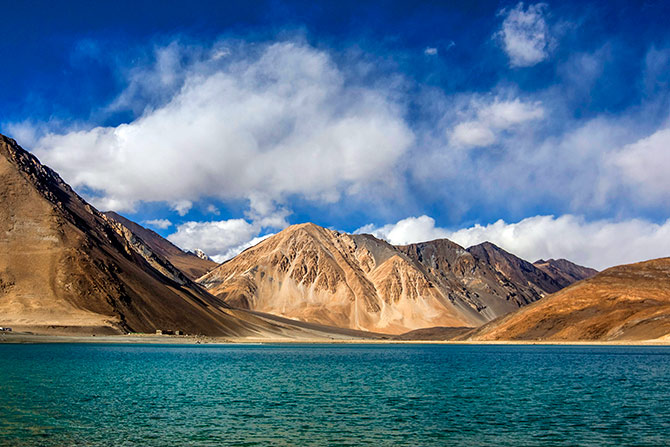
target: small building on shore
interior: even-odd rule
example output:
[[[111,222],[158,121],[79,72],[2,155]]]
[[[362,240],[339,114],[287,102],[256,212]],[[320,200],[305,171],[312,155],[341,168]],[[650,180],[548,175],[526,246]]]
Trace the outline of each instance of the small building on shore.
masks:
[[[157,329],[156,331],[156,335],[183,335],[183,331],[179,330],[165,330]]]

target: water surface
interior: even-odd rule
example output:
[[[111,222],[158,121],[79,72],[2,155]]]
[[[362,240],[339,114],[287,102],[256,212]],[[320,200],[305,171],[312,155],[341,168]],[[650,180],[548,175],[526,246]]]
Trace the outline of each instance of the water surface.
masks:
[[[0,345],[0,445],[25,446],[98,446],[339,445],[464,445],[541,446],[550,445],[670,445],[670,347],[389,345],[252,345],[204,346],[51,344],[47,345]]]

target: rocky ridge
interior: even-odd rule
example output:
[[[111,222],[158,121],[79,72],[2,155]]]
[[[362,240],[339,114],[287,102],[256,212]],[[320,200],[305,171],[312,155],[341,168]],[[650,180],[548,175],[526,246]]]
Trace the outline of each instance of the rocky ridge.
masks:
[[[476,327],[560,289],[560,285],[547,274],[528,263],[488,243],[467,250],[448,240],[441,240],[399,247],[395,247],[370,235],[353,235],[329,230],[313,224],[302,224],[292,226],[249,249],[200,278],[198,282],[233,307],[257,310],[290,318],[347,328],[393,334],[434,326],[458,327],[463,326]]]
[[[132,234],[127,237],[134,235],[135,239],[141,239],[145,247],[151,252],[167,260],[174,266],[190,278],[194,280],[211,270],[219,264],[213,261],[202,251],[190,252],[181,249],[155,232],[140,225],[128,219],[113,211],[108,211],[103,214],[115,224],[127,229]]]
[[[532,264],[549,275],[563,287],[565,287],[577,281],[591,277],[597,274],[597,270],[575,264],[565,259],[554,259],[544,260],[540,259]]]

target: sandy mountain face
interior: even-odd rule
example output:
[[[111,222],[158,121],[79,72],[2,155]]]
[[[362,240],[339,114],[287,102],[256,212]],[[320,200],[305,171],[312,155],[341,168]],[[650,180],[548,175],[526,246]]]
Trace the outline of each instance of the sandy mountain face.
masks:
[[[152,252],[166,259],[173,265],[190,278],[194,280],[208,272],[218,265],[213,261],[203,252],[199,250],[193,253],[182,250],[155,232],[140,225],[112,211],[104,212],[105,216],[117,222],[125,227],[135,235],[143,240]]]
[[[268,329],[281,332],[287,325],[230,309],[220,300],[209,294],[127,228],[97,211],[76,194],[59,176],[17,145],[13,140],[0,135],[0,325],[39,332],[118,333],[133,331],[152,332],[158,329],[179,330],[194,334],[221,335],[254,335]]]
[[[370,235],[353,235],[336,232],[311,224],[294,225],[249,249],[200,278],[198,282],[233,307],[251,309],[295,319],[348,328],[395,334],[432,326],[460,327],[464,326],[475,327],[561,288],[559,284],[539,269],[490,244],[466,250],[450,241],[442,240],[400,247],[395,247]]]
[[[553,340],[558,341],[595,340],[617,340],[670,339],[670,258],[663,258],[639,263],[614,267],[564,289],[501,319],[491,322],[470,335],[471,339],[484,340]]]
[[[197,281],[232,306],[251,309],[295,319],[348,328],[392,333],[405,331],[406,327],[421,327],[438,325],[456,325],[465,319],[473,326],[479,321],[478,314],[463,303],[453,304],[438,291],[412,261],[389,245],[370,236],[354,236],[325,229],[312,224],[294,225],[249,249],[201,278]]]
[[[533,263],[533,265],[546,273],[564,287],[581,280],[589,278],[597,274],[597,270],[590,268],[581,266],[564,259],[550,259],[546,261],[541,259]]]

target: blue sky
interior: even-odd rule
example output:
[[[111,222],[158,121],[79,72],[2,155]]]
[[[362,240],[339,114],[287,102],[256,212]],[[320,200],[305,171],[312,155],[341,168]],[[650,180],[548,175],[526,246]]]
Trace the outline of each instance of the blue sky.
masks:
[[[0,31],[0,132],[12,137],[57,171],[98,208],[116,210],[170,238],[184,248],[201,248],[220,261],[290,224],[308,221],[343,231],[368,231],[397,244],[446,236],[466,246],[488,239],[526,258],[564,257],[599,268],[670,254],[670,102],[670,5],[666,2],[366,2],[176,2],[56,3],[45,2],[2,2],[3,25]]]

